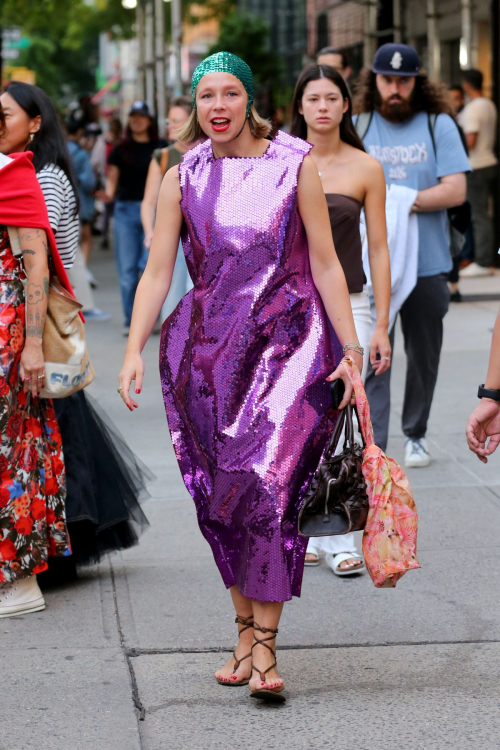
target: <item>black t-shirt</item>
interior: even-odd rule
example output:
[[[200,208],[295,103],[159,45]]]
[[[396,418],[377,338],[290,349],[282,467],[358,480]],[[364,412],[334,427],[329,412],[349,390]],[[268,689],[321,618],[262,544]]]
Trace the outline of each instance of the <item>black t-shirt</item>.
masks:
[[[108,158],[108,164],[116,166],[120,171],[116,194],[116,200],[125,201],[142,201],[144,194],[146,181],[151,158],[154,150],[163,144],[161,139],[157,141],[144,142],[129,141],[119,144],[113,148]]]

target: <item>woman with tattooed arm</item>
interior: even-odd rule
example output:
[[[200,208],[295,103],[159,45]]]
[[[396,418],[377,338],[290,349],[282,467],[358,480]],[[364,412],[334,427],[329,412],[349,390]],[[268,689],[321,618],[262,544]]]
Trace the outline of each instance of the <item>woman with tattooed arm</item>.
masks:
[[[41,190],[29,154],[16,154],[13,159],[0,154],[0,618],[35,612],[46,607],[36,576],[48,568],[48,556],[71,554],[65,516],[65,476],[60,433],[51,401],[39,397],[45,378],[42,339],[47,310],[49,276],[48,253],[49,242],[53,262],[62,283],[68,284],[55,244]],[[11,244],[17,234],[23,260],[13,255]],[[0,107],[0,134],[6,124]]]

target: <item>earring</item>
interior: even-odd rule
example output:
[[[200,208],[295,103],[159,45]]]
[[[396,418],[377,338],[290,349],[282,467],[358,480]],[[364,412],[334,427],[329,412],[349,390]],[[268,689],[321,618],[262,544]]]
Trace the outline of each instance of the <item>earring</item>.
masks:
[[[33,141],[34,137],[35,137],[35,133],[30,133],[30,142]]]

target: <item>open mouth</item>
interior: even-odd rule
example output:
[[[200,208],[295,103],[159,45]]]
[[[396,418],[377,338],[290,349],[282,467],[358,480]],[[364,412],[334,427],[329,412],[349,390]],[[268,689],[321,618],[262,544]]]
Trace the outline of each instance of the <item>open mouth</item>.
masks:
[[[211,125],[212,129],[216,132],[223,132],[228,129],[231,123],[230,119],[224,118],[215,118],[211,120]]]

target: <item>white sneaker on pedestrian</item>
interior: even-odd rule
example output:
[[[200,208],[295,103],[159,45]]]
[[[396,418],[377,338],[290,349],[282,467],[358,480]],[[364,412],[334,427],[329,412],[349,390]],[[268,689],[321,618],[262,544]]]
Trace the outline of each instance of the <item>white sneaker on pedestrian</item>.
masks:
[[[45,600],[37,582],[36,575],[31,576],[14,582],[6,584],[0,588],[0,618],[3,618],[22,615],[39,611],[45,609]]]
[[[494,274],[494,270],[489,267],[485,267],[481,266],[475,262],[473,262],[467,266],[459,272],[460,278],[476,277],[480,277],[489,276]]]
[[[428,448],[428,444],[425,438],[416,439],[408,438],[405,443],[405,466],[408,468],[417,468],[429,466],[431,460]]]

